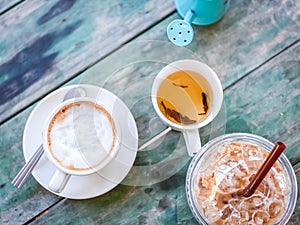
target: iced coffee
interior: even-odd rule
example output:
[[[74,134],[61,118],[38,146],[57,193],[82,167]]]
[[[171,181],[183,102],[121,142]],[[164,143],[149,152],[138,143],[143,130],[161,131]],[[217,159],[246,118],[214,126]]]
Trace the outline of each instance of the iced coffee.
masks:
[[[251,143],[240,141],[234,141],[232,142],[226,142],[219,145],[215,146],[211,153],[203,157],[200,163],[201,165],[195,166],[194,172],[192,173],[194,177],[191,188],[193,193],[191,196],[195,204],[192,209],[198,210],[202,217],[201,222],[205,221],[206,223],[219,225],[250,224],[263,224],[267,225],[276,224],[286,224],[277,222],[282,221],[282,217],[286,217],[287,208],[290,208],[291,196],[291,192],[295,192],[295,183],[291,184],[291,179],[285,167],[278,160],[268,173],[253,195],[249,197],[244,197],[237,192],[247,186],[268,155],[269,153],[265,148]]]

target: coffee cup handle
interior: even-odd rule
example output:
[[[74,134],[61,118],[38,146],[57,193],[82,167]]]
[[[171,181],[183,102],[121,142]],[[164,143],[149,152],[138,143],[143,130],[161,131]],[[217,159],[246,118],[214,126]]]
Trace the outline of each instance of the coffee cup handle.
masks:
[[[191,130],[183,130],[183,134],[187,149],[189,156],[193,157],[196,154],[200,151],[201,147],[201,142],[200,135],[198,129],[195,129]]]
[[[57,169],[51,179],[48,185],[49,189],[57,193],[58,193],[62,192],[70,178],[71,175],[69,174],[67,174],[58,169]]]

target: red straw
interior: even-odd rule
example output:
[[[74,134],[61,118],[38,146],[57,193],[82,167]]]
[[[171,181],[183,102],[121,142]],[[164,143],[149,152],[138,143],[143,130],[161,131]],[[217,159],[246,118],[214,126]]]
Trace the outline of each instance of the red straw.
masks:
[[[252,195],[255,191],[266,175],[272,167],[273,165],[284,150],[287,147],[281,142],[277,142],[272,150],[258,171],[255,175],[253,179],[243,190],[243,194],[241,194],[245,197],[248,197]]]

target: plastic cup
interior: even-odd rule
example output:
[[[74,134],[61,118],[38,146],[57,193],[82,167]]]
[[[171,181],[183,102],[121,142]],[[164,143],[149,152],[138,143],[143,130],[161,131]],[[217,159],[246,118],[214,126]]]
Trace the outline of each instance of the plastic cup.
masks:
[[[206,193],[198,186],[204,183],[199,183],[201,175],[199,175],[216,168],[216,164],[221,165],[222,160],[219,156],[223,154],[225,144],[242,143],[251,146],[255,146],[254,148],[260,149],[262,148],[268,152],[272,151],[274,144],[267,140],[257,135],[242,133],[234,133],[232,134],[227,134],[216,138],[209,142],[202,148],[201,152],[194,157],[188,169],[186,181],[186,192],[189,205],[194,216],[200,224],[236,224],[235,221],[229,221],[227,220],[231,215],[233,219],[237,217],[238,213],[245,209],[245,205],[241,204],[236,207],[232,204],[233,198],[227,199],[222,209],[229,208],[226,213],[224,209],[220,215],[213,210],[210,212],[213,206],[215,199],[206,198],[206,200],[202,200]],[[262,205],[269,210],[271,209],[273,198],[271,202],[268,197],[271,193],[264,193],[257,190],[257,196],[262,196],[261,202],[249,201],[249,198],[252,198],[256,196],[255,194],[247,199],[244,196],[242,201],[258,204],[257,205],[253,205],[263,217],[259,217],[257,212],[253,213],[253,211],[246,212],[246,216],[237,220],[239,224],[271,224],[282,225],[287,224],[294,210],[297,199],[297,183],[294,171],[289,161],[283,153],[278,159],[278,163],[276,169],[282,168],[285,179],[281,183],[287,192],[284,196],[283,207],[283,212],[278,214],[280,216],[271,218],[270,213],[262,214]],[[222,181],[222,176],[240,176],[238,170],[234,170],[226,164],[227,165],[218,170],[213,174],[217,177],[215,182],[208,184],[212,191],[219,192],[221,188],[217,185],[220,185]],[[233,188],[229,190],[230,193],[234,192],[234,188],[240,189],[233,180]],[[261,190],[272,190],[267,188],[263,189],[261,186]],[[221,173],[221,178],[219,171],[224,171],[223,175]],[[235,213],[239,212],[234,215],[230,213]],[[231,165],[235,165],[233,161]],[[256,169],[260,169],[258,165]],[[249,153],[249,158],[252,157]],[[265,199],[262,195],[265,194]],[[231,201],[230,204],[226,202]],[[222,214],[223,212],[223,217],[221,220]]]

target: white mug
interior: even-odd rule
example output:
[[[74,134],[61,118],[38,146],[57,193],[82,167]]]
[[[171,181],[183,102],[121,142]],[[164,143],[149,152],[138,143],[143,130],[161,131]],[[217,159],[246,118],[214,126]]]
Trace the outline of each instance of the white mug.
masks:
[[[199,133],[198,129],[210,123],[217,115],[221,108],[223,99],[223,91],[220,80],[214,71],[207,65],[201,62],[194,60],[187,59],[173,62],[165,67],[159,72],[154,81],[152,87],[151,97],[154,108],[161,120],[169,126],[165,131],[160,134],[163,135],[173,129],[179,131],[183,133],[184,138],[187,148],[188,154],[192,156],[199,152],[201,148],[201,142]],[[158,99],[159,98],[158,93],[160,87],[163,81],[167,79],[170,75],[180,71],[182,71],[192,77],[199,86],[203,88],[205,86],[209,89],[205,91],[209,93],[204,94],[205,100],[209,101],[210,105],[210,109],[208,109],[207,113],[202,120],[193,122],[189,124],[176,123],[169,118],[163,114],[159,106]],[[177,97],[179,99],[180,96],[174,96],[173,102],[175,102]],[[180,90],[176,95],[183,94]],[[183,84],[181,88],[186,88]],[[204,81],[205,85],[203,85]],[[181,114],[178,115],[182,116]]]
[[[47,157],[55,166],[56,170],[48,185],[49,189],[57,193],[62,192],[66,185],[71,175],[80,176],[87,175],[95,173],[103,168],[115,157],[119,150],[120,144],[120,131],[112,116],[113,107],[108,106],[94,99],[86,97],[78,97],[60,103],[51,113],[45,125],[43,136],[43,147]]]

